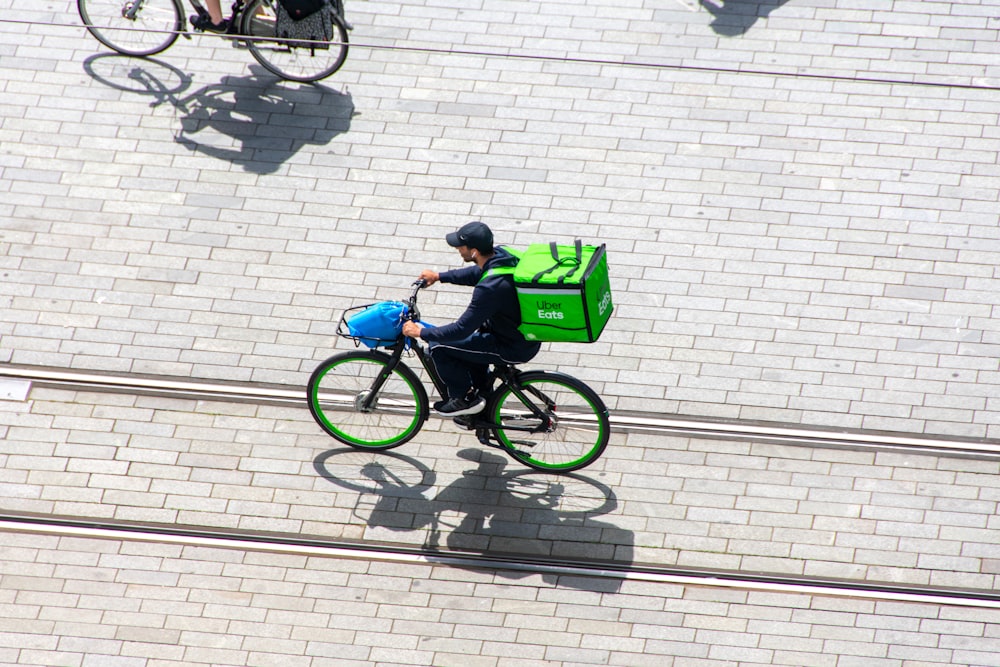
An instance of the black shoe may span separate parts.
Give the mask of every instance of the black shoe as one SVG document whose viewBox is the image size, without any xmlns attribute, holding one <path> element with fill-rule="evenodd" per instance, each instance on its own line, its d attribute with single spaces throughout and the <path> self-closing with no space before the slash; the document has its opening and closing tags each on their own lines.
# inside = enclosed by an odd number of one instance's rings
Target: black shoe
<svg viewBox="0 0 1000 667">
<path fill-rule="evenodd" d="M 210 17 L 206 14 L 200 13 L 189 17 L 192 27 L 197 30 L 216 33 L 226 33 L 229 29 L 229 21 L 224 19 L 218 24 L 212 22 Z"/>
<path fill-rule="evenodd" d="M 447 417 L 476 414 L 482 411 L 485 405 L 485 401 L 481 398 L 477 397 L 462 397 L 436 402 L 433 407 L 435 412 L 439 415 Z"/>
</svg>

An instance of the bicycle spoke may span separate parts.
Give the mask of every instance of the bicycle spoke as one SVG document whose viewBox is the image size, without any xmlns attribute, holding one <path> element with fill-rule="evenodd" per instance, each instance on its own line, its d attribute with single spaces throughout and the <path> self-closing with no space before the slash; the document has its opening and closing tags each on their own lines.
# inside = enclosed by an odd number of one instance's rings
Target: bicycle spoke
<svg viewBox="0 0 1000 667">
<path fill-rule="evenodd" d="M 388 363 L 388 356 L 360 352 L 352 352 L 330 358 L 317 368 L 310 379 L 308 390 L 309 407 L 318 424 L 333 437 L 345 443 L 358 448 L 383 449 L 400 445 L 414 436 L 422 424 L 426 410 L 426 397 L 415 375 L 405 366 L 397 366 L 385 381 L 376 396 L 372 400 L 370 393 L 376 379 Z"/>
<path fill-rule="evenodd" d="M 494 406 L 493 419 L 499 426 L 494 430 L 497 439 L 513 457 L 536 469 L 564 472 L 584 467 L 598 458 L 607 444 L 609 433 L 607 412 L 599 398 L 585 385 L 577 380 L 558 374 L 542 372 L 529 372 L 521 375 L 525 400 L 538 401 L 537 407 L 547 413 L 548 419 L 544 420 L 530 412 L 525 412 L 522 398 L 508 388 Z M 544 396 L 550 408 L 546 408 L 538 396 Z"/>
<path fill-rule="evenodd" d="M 180 6 L 173 0 L 78 0 L 78 10 L 82 20 L 94 37 L 113 50 L 127 55 L 146 56 L 161 52 L 174 43 L 184 26 Z"/>
<path fill-rule="evenodd" d="M 348 50 L 347 32 L 340 18 L 327 9 L 321 10 L 328 13 L 332 28 L 332 39 L 328 42 L 311 41 L 307 42 L 289 40 L 277 35 L 277 19 L 276 0 L 251 0 L 244 9 L 242 23 L 242 33 L 248 37 L 246 44 L 254 58 L 270 71 L 287 80 L 309 82 L 324 78 L 336 72 L 345 62 Z"/>
</svg>

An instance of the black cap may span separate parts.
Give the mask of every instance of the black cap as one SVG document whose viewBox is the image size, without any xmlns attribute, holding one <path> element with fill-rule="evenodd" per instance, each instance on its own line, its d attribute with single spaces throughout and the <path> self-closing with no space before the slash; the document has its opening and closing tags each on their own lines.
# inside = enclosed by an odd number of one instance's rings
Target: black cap
<svg viewBox="0 0 1000 667">
<path fill-rule="evenodd" d="M 488 253 L 493 251 L 493 234 L 489 227 L 485 224 L 479 221 L 474 221 L 463 225 L 457 232 L 448 233 L 445 238 L 447 243 L 452 247 L 465 246 L 476 249 L 481 252 Z"/>
</svg>

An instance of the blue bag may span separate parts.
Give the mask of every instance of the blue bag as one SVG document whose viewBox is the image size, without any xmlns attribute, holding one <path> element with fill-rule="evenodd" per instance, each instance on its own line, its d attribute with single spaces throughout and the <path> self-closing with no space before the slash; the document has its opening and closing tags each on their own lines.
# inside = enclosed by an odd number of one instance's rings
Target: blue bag
<svg viewBox="0 0 1000 667">
<path fill-rule="evenodd" d="M 360 339 L 360 342 L 370 348 L 390 346 L 395 343 L 401 333 L 406 306 L 403 302 L 395 301 L 387 301 L 374 304 L 354 315 L 346 321 L 351 335 Z"/>
</svg>

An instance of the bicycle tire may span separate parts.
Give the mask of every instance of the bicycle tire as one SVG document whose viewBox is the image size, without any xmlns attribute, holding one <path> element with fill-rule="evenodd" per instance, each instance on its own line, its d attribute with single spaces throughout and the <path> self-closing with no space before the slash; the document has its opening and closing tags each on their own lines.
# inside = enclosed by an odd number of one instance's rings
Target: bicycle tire
<svg viewBox="0 0 1000 667">
<path fill-rule="evenodd" d="M 119 53 L 132 56 L 150 56 L 164 51 L 173 44 L 184 29 L 183 8 L 178 0 L 77 0 L 78 12 L 88 31 L 101 43 Z M 132 16 L 127 15 L 134 9 Z"/>
<path fill-rule="evenodd" d="M 337 14 L 329 12 L 333 28 L 333 38 L 328 45 L 321 48 L 306 48 L 290 46 L 287 40 L 277 41 L 276 30 L 277 19 L 276 0 L 250 0 L 243 11 L 241 30 L 242 34 L 252 38 L 245 42 L 250 53 L 263 67 L 283 79 L 300 82 L 312 82 L 328 77 L 340 69 L 346 60 L 348 49 L 347 29 L 343 21 Z"/>
<path fill-rule="evenodd" d="M 376 351 L 353 351 L 332 356 L 320 364 L 312 373 L 307 386 L 308 406 L 313 417 L 323 430 L 337 440 L 352 447 L 365 450 L 380 450 L 400 446 L 415 436 L 429 416 L 428 397 L 415 372 L 401 363 L 395 367 L 380 391 L 373 408 L 366 411 L 361 405 L 377 375 L 392 361 L 390 355 Z"/>
<path fill-rule="evenodd" d="M 519 374 L 519 384 L 525 395 L 537 404 L 545 401 L 546 405 L 539 405 L 549 416 L 553 423 L 545 431 L 534 433 L 512 428 L 536 428 L 542 426 L 542 420 L 525 409 L 525 405 L 510 386 L 501 386 L 491 398 L 486 414 L 495 426 L 491 431 L 506 453 L 516 460 L 534 469 L 549 472 L 570 472 L 589 465 L 599 458 L 607 446 L 610 436 L 610 423 L 606 406 L 598 395 L 582 381 L 565 374 L 549 371 L 528 371 Z"/>
</svg>

